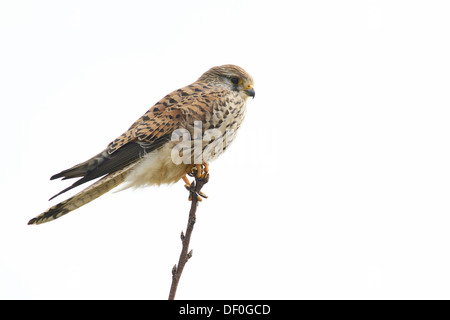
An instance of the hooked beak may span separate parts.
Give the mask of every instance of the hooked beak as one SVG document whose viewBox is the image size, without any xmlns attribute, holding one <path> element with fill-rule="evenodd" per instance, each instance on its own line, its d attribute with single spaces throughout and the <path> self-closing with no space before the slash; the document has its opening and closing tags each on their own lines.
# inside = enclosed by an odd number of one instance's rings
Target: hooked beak
<svg viewBox="0 0 450 320">
<path fill-rule="evenodd" d="M 252 88 L 245 90 L 245 92 L 247 95 L 252 97 L 253 99 L 255 96 L 255 90 Z"/>
</svg>

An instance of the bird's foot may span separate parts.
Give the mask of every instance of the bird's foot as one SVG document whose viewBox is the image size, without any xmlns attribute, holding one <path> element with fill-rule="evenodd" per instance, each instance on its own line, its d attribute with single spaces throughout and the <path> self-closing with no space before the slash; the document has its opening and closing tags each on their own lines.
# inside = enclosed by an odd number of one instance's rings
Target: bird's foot
<svg viewBox="0 0 450 320">
<path fill-rule="evenodd" d="M 193 189 L 191 185 L 187 185 L 186 183 L 185 188 L 190 192 L 188 200 L 191 201 L 192 201 L 192 196 L 195 195 L 198 201 L 202 201 L 202 198 L 208 198 L 204 193 L 200 191 L 198 192 L 194 190 Z"/>
<path fill-rule="evenodd" d="M 181 179 L 185 182 L 185 188 L 190 192 L 188 200 L 192 202 L 192 197 L 195 196 L 198 201 L 202 201 L 202 198 L 208 198 L 207 195 L 200 191 L 195 191 L 195 183 L 191 183 L 188 179 L 186 175 Z M 205 168 L 201 165 L 194 165 L 189 169 L 191 170 L 187 173 L 189 176 L 193 176 L 197 178 L 195 179 L 208 179 L 209 177 L 209 173 L 208 175 L 209 170 L 207 164 Z M 202 172 L 199 176 L 198 172 Z"/>
<path fill-rule="evenodd" d="M 201 163 L 203 164 L 199 164 L 191 165 L 190 169 L 187 174 L 192 177 L 201 178 L 205 179 L 209 172 L 209 165 L 205 162 Z"/>
</svg>

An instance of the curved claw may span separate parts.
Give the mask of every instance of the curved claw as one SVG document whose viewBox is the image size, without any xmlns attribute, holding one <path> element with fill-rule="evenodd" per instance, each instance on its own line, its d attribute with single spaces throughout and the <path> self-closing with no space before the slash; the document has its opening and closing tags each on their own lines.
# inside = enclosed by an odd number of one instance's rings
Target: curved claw
<svg viewBox="0 0 450 320">
<path fill-rule="evenodd" d="M 198 179 L 208 179 L 209 177 L 209 168 L 208 164 L 205 162 L 202 164 L 191 165 L 188 172 L 187 171 L 187 175 L 194 177 Z M 208 196 L 202 192 L 197 192 L 190 186 L 192 186 L 186 175 L 181 179 L 185 182 L 185 187 L 190 193 L 189 197 L 189 201 L 192 201 L 192 194 L 196 195 L 198 201 L 202 201 L 202 198 L 208 198 Z"/>
<path fill-rule="evenodd" d="M 192 177 L 203 178 L 204 178 L 208 175 L 209 171 L 209 165 L 205 162 L 201 163 L 203 164 L 199 164 L 191 165 L 189 170 L 187 174 Z"/>
<path fill-rule="evenodd" d="M 192 194 L 195 194 L 197 198 L 198 201 L 202 201 L 202 198 L 200 197 L 207 198 L 209 197 L 201 191 L 199 192 L 194 191 L 191 187 L 191 185 L 186 184 L 185 187 L 190 193 L 189 197 L 189 201 L 192 201 Z"/>
</svg>

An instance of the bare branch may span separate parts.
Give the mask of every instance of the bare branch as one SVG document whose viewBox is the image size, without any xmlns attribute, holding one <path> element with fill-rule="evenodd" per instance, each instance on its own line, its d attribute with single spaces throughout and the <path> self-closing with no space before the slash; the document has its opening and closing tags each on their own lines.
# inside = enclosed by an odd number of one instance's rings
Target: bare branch
<svg viewBox="0 0 450 320">
<path fill-rule="evenodd" d="M 188 260 L 192 257 L 192 250 L 190 250 L 188 254 L 190 240 L 194 225 L 196 221 L 196 212 L 199 200 L 200 192 L 204 184 L 208 182 L 209 178 L 209 174 L 206 174 L 205 177 L 199 177 L 195 176 L 195 181 L 191 183 L 190 192 L 190 198 L 192 201 L 187 224 L 186 233 L 181 232 L 180 236 L 182 243 L 182 248 L 178 263 L 178 264 L 173 267 L 172 272 L 172 282 L 169 295 L 169 300 L 174 300 L 179 281 L 185 265 Z"/>
</svg>

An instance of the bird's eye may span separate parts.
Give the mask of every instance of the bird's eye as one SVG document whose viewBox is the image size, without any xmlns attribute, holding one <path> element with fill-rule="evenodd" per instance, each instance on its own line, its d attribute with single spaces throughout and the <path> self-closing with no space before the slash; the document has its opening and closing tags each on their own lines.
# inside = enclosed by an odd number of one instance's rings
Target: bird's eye
<svg viewBox="0 0 450 320">
<path fill-rule="evenodd" d="M 230 79 L 232 83 L 236 85 L 239 84 L 239 79 L 236 77 L 234 77 Z"/>
</svg>

